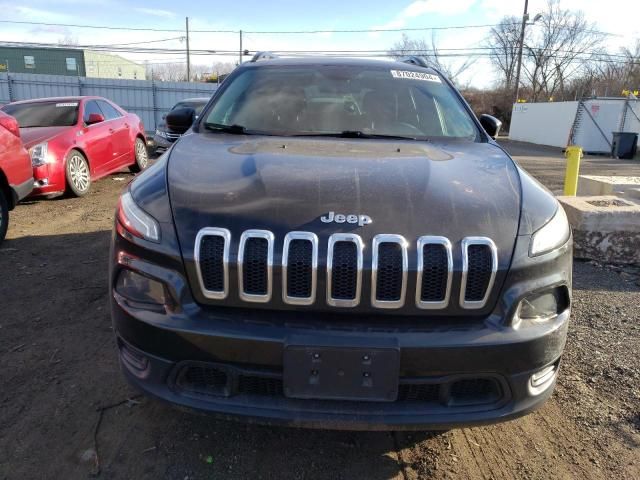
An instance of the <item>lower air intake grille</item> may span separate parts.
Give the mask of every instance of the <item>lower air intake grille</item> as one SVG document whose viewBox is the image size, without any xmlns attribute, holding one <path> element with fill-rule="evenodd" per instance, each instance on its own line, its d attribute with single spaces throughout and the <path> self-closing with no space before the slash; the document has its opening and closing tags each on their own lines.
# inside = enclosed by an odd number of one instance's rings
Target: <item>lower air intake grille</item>
<svg viewBox="0 0 640 480">
<path fill-rule="evenodd" d="M 225 239 L 221 236 L 205 236 L 201 239 L 200 250 L 200 265 L 203 283 L 206 290 L 213 291 L 223 291 L 225 287 L 224 282 L 224 266 L 223 259 L 225 243 Z"/>
<path fill-rule="evenodd" d="M 483 300 L 492 277 L 492 265 L 493 261 L 491 248 L 487 245 L 473 244 L 468 246 L 468 269 L 465 296 L 465 301 L 479 302 Z"/>
<path fill-rule="evenodd" d="M 288 296 L 299 298 L 307 298 L 312 296 L 312 264 L 313 246 L 311 240 L 295 239 L 290 242 L 289 246 L 287 262 L 287 282 L 286 286 Z"/>
<path fill-rule="evenodd" d="M 187 393 L 202 395 L 224 396 L 229 394 L 228 386 L 229 382 L 228 375 L 224 370 L 209 366 L 205 364 L 193 364 L 179 370 L 175 383 L 178 389 Z"/>
<path fill-rule="evenodd" d="M 278 378 L 244 375 L 239 375 L 238 380 L 237 393 L 242 394 L 265 396 L 283 396 L 283 384 L 282 379 Z"/>
<path fill-rule="evenodd" d="M 381 243 L 378 248 L 378 256 L 376 292 L 376 299 L 382 301 L 399 301 L 401 298 L 403 279 L 403 255 L 402 246 L 398 243 Z"/>
<path fill-rule="evenodd" d="M 427 302 L 440 302 L 445 300 L 449 272 L 448 269 L 448 256 L 446 247 L 442 244 L 425 244 L 422 251 L 423 267 L 420 301 Z"/>
<path fill-rule="evenodd" d="M 357 263 L 357 247 L 355 243 L 350 241 L 338 241 L 334 244 L 332 274 L 331 297 L 338 300 L 354 300 L 356 297 L 358 272 Z"/>
<path fill-rule="evenodd" d="M 312 401 L 316 406 L 322 404 L 327 406 L 353 403 L 349 400 L 308 400 L 286 399 L 282 372 L 275 369 L 270 370 L 237 368 L 231 365 L 217 364 L 210 364 L 203 362 L 184 362 L 178 365 L 172 389 L 189 396 L 208 397 L 224 397 L 231 398 L 238 395 L 248 396 L 261 397 L 259 401 L 266 401 L 270 398 L 285 401 L 299 402 L 298 406 Z M 449 379 L 441 377 L 401 378 L 396 402 L 417 402 L 445 407 L 461 407 L 473 405 L 494 405 L 504 399 L 506 394 L 497 378 L 487 377 L 453 378 Z"/>
<path fill-rule="evenodd" d="M 268 292 L 268 240 L 264 238 L 251 237 L 246 240 L 244 248 L 243 267 L 243 285 L 244 293 L 251 295 L 266 295 Z"/>
<path fill-rule="evenodd" d="M 405 384 L 399 386 L 398 400 L 403 401 L 437 402 L 439 398 L 440 384 Z"/>
</svg>

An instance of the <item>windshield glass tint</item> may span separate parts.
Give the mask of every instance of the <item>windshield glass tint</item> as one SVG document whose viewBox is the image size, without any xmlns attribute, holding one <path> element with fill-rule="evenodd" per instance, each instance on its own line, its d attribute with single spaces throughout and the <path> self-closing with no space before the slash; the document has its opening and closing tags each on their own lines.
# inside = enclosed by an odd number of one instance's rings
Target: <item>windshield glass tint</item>
<svg viewBox="0 0 640 480">
<path fill-rule="evenodd" d="M 365 134 L 403 136 L 415 138 L 436 137 L 449 137 L 475 139 L 478 133 L 474 123 L 452 90 L 439 76 L 420 70 L 395 70 L 393 66 L 266 66 L 248 69 L 233 79 L 208 113 L 205 124 L 243 126 L 249 131 L 278 135 L 330 134 L 356 130 Z"/>
<path fill-rule="evenodd" d="M 173 110 L 181 108 L 193 108 L 195 111 L 196 115 L 199 115 L 206 104 L 206 102 L 179 102 L 174 106 L 172 110 Z"/>
<path fill-rule="evenodd" d="M 4 112 L 16 118 L 21 128 L 34 127 L 71 126 L 77 124 L 78 108 L 79 102 L 75 101 L 63 101 L 59 102 L 42 102 L 21 104 L 7 105 L 2 108 Z"/>
</svg>

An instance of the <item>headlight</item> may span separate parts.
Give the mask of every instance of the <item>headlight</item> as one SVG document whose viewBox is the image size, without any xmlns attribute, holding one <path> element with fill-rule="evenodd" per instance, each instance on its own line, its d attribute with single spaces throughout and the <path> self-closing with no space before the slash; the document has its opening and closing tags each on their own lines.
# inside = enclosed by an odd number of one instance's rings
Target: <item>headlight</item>
<svg viewBox="0 0 640 480">
<path fill-rule="evenodd" d="M 156 129 L 155 134 L 161 137 L 166 138 L 167 136 L 166 132 Z"/>
<path fill-rule="evenodd" d="M 117 215 L 118 220 L 124 229 L 134 236 L 145 239 L 152 242 L 160 243 L 160 230 L 158 222 L 152 217 L 136 205 L 129 191 L 126 191 L 120 198 Z"/>
<path fill-rule="evenodd" d="M 563 245 L 568 239 L 570 235 L 570 227 L 564 210 L 559 203 L 558 208 L 553 218 L 545 225 L 532 235 L 530 246 L 529 257 L 537 256 L 551 251 Z"/>
<path fill-rule="evenodd" d="M 47 164 L 48 143 L 44 142 L 36 145 L 32 147 L 29 151 L 31 158 L 33 168 Z"/>
</svg>

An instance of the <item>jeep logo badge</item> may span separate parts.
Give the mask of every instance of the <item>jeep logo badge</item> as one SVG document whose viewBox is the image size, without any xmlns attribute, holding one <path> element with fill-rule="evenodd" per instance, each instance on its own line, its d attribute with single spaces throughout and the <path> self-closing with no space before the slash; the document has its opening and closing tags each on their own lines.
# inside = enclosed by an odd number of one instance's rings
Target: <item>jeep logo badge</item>
<svg viewBox="0 0 640 480">
<path fill-rule="evenodd" d="M 331 223 L 333 222 L 341 224 L 342 223 L 357 224 L 360 226 L 364 226 L 372 223 L 372 219 L 366 215 L 346 214 L 348 215 L 341 214 L 337 214 L 331 210 L 326 216 L 321 216 L 320 219 L 323 223 Z"/>
</svg>

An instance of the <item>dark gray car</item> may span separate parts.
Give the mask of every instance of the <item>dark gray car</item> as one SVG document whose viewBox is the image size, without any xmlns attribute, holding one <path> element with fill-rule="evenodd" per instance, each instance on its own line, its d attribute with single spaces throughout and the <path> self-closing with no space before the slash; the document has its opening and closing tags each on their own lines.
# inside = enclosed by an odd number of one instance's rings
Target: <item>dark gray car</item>
<svg viewBox="0 0 640 480">
<path fill-rule="evenodd" d="M 522 170 L 494 140 L 500 122 L 486 115 L 478 121 L 451 82 L 413 57 L 402 62 L 326 58 L 283 59 L 257 57 L 231 74 L 192 126 L 193 110 L 177 110 L 166 118 L 175 131 L 187 131 L 155 165 L 135 179 L 120 200 L 112 246 L 110 277 L 113 321 L 124 375 L 142 390 L 165 401 L 231 418 L 322 428 L 351 429 L 428 429 L 494 423 L 522 415 L 541 405 L 553 392 L 566 339 L 570 311 L 572 254 L 571 233 L 563 210 L 553 195 Z"/>
<path fill-rule="evenodd" d="M 158 154 L 162 153 L 174 143 L 181 134 L 168 128 L 164 121 L 159 123 L 154 134 L 152 142 L 153 152 Z M 178 109 L 189 108 L 194 110 L 195 114 L 194 119 L 198 116 L 209 100 L 209 97 L 198 97 L 185 99 L 177 103 L 172 107 L 171 111 Z M 162 120 L 166 119 L 166 115 L 164 115 Z"/>
</svg>

